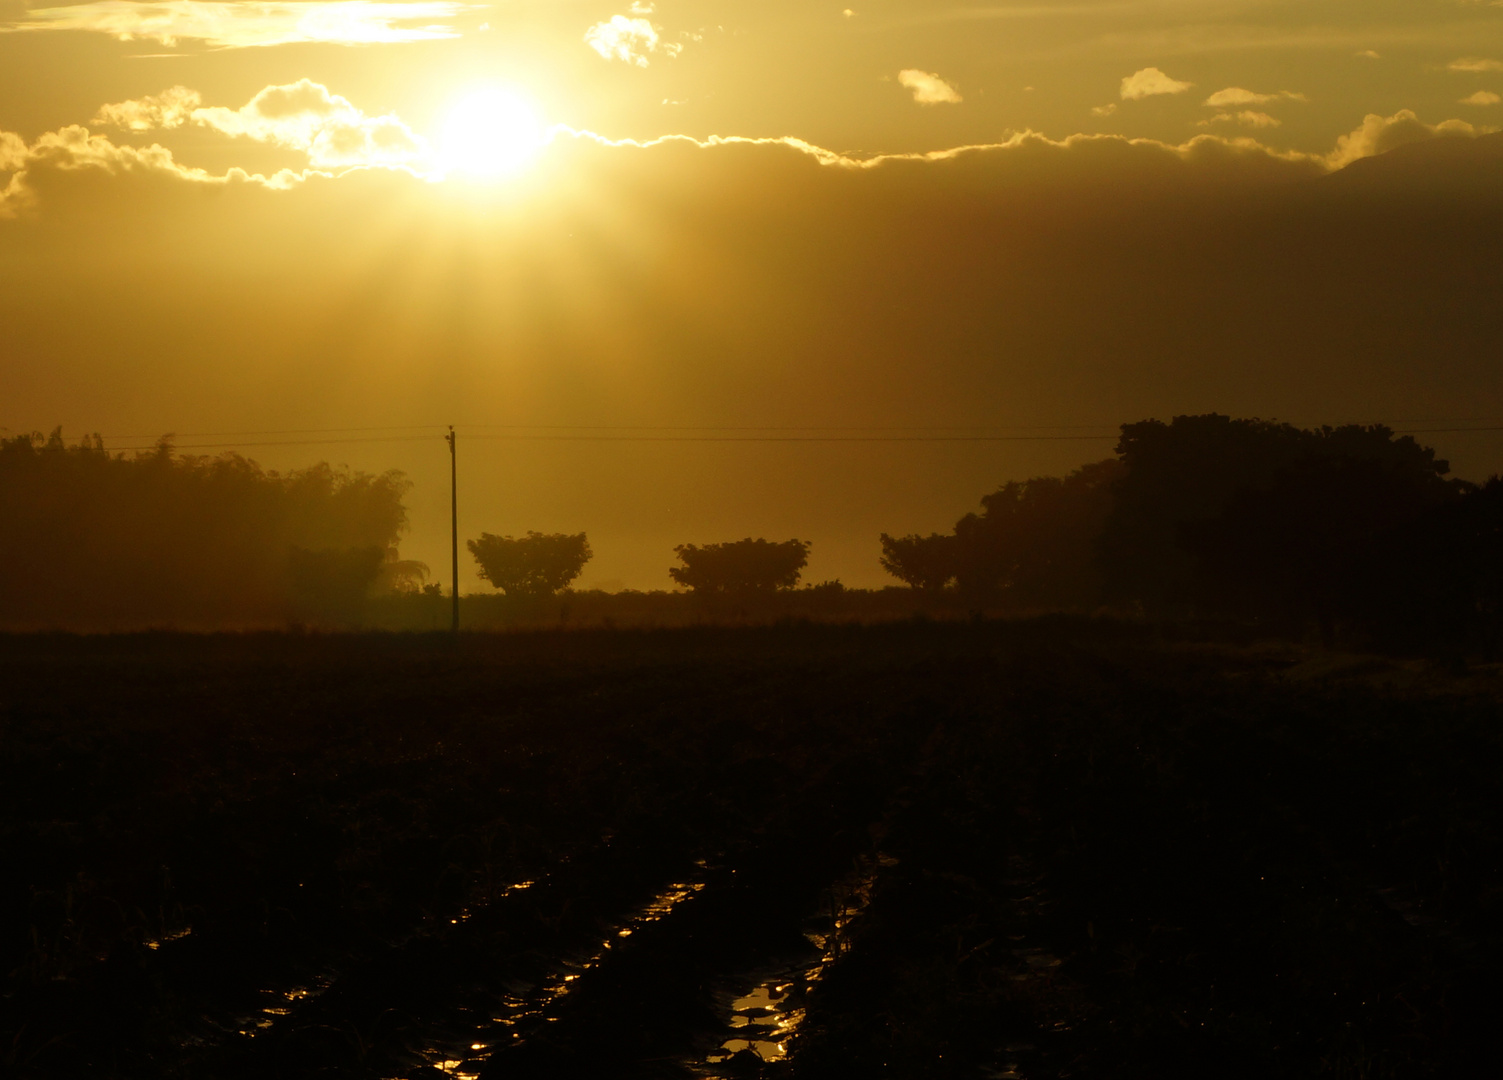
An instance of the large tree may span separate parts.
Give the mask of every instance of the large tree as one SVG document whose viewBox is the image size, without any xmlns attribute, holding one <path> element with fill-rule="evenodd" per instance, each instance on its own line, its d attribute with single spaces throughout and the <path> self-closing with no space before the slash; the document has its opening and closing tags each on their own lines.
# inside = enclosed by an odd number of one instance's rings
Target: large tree
<svg viewBox="0 0 1503 1080">
<path fill-rule="evenodd" d="M 880 538 L 882 553 L 878 560 L 884 570 L 913 588 L 929 592 L 941 591 L 955 578 L 957 571 L 956 535 L 934 533 L 927 536 L 915 534 L 897 537 L 882 532 Z"/>
<path fill-rule="evenodd" d="M 480 567 L 480 576 L 509 596 L 546 597 L 554 594 L 578 577 L 593 554 L 585 534 L 546 534 L 530 531 L 521 538 L 482 533 L 479 539 L 467 541 L 467 547 Z"/>
<path fill-rule="evenodd" d="M 1314 551 L 1350 550 L 1348 541 L 1333 539 L 1387 526 L 1456 491 L 1444 477 L 1450 467 L 1430 450 L 1379 425 L 1302 430 L 1287 424 L 1209 414 L 1124 425 L 1117 452 L 1126 472 L 1114 486 L 1114 505 L 1102 528 L 1099 551 L 1111 595 L 1121 602 L 1136 603 L 1150 611 L 1187 613 L 1217 606 L 1217 588 L 1235 588 L 1238 575 L 1254 572 L 1286 576 L 1297 561 L 1315 558 Z M 1263 551 L 1250 537 L 1265 533 Z"/>
<path fill-rule="evenodd" d="M 1443 480 L 1429 451 L 1412 446 L 1412 440 L 1391 440 L 1387 431 L 1367 429 L 1364 433 L 1316 432 L 1306 454 L 1262 483 L 1237 489 L 1214 519 L 1185 523 L 1180 541 L 1194 561 L 1197 610 L 1251 618 L 1295 631 L 1314 620 L 1327 644 L 1334 644 L 1338 621 L 1382 617 L 1373 600 L 1398 595 L 1397 583 L 1422 571 L 1393 539 L 1404 534 L 1431 536 L 1461 548 L 1461 536 L 1451 537 L 1434 511 L 1461 498 L 1466 486 Z M 1462 551 L 1435 550 L 1425 555 L 1426 574 L 1460 556 Z"/>
<path fill-rule="evenodd" d="M 810 543 L 796 539 L 780 542 L 747 538 L 740 541 L 701 545 L 687 544 L 676 547 L 675 551 L 683 565 L 669 569 L 668 573 L 675 582 L 702 594 L 767 593 L 796 586 L 807 560 Z"/>
<path fill-rule="evenodd" d="M 967 514 L 955 526 L 957 579 L 960 591 L 976 602 L 999 605 L 1016 610 L 1088 610 L 1100 603 L 1102 575 L 1096 559 L 1095 542 L 1113 505 L 1115 485 L 1122 477 L 1123 467 L 1110 459 L 1081 467 L 1064 478 L 1042 477 L 1007 484 L 982 499 L 982 514 Z"/>
</svg>

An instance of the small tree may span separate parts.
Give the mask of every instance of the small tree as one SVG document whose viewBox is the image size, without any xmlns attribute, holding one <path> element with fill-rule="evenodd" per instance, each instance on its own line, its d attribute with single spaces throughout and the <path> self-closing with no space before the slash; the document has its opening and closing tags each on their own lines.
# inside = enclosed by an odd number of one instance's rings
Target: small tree
<svg viewBox="0 0 1503 1080">
<path fill-rule="evenodd" d="M 674 549 L 684 566 L 668 569 L 669 576 L 677 583 L 702 594 L 763 593 L 795 587 L 807 562 L 810 543 L 794 539 L 779 543 L 761 539 L 753 540 L 748 538 L 740 541 L 705 545 L 682 544 Z"/>
<path fill-rule="evenodd" d="M 529 530 L 525 537 L 519 538 L 482 533 L 480 539 L 467 541 L 467 547 L 480 567 L 480 575 L 509 596 L 549 597 L 578 577 L 593 554 L 585 534 L 543 534 Z"/>
<path fill-rule="evenodd" d="M 897 538 L 883 532 L 880 537 L 882 552 L 879 561 L 883 569 L 911 587 L 928 591 L 936 591 L 944 588 L 957 574 L 957 539 L 955 535 L 934 533 L 926 537 L 915 534 Z"/>
<path fill-rule="evenodd" d="M 401 559 L 397 547 L 391 547 L 386 550 L 384 558 L 373 586 L 373 591 L 379 593 L 413 595 L 422 591 L 430 574 L 430 567 L 421 561 Z"/>
</svg>

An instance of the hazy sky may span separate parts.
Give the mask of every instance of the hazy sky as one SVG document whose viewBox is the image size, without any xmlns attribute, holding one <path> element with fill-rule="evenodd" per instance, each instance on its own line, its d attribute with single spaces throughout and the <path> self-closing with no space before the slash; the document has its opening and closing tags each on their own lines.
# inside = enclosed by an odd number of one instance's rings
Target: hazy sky
<svg viewBox="0 0 1503 1080">
<path fill-rule="evenodd" d="M 272 468 L 328 460 L 410 473 L 413 528 L 403 553 L 446 568 L 447 456 L 440 425 L 460 427 L 463 533 L 588 530 L 597 555 L 583 582 L 665 588 L 674 544 L 759 536 L 813 540 L 809 579 L 880 585 L 876 533 L 943 530 L 999 483 L 1107 456 L 1116 423 L 1211 410 L 1309 423 L 1380 420 L 1417 428 L 1503 424 L 1503 135 L 1503 3 L 1460 0 L 1135 0 L 972 4 L 705 2 L 99 2 L 50 7 L 0 0 L 0 428 L 98 431 L 123 448 L 175 431 L 183 447 L 231 444 Z M 1503 432 L 1424 434 L 1470 478 L 1503 469 Z"/>
</svg>

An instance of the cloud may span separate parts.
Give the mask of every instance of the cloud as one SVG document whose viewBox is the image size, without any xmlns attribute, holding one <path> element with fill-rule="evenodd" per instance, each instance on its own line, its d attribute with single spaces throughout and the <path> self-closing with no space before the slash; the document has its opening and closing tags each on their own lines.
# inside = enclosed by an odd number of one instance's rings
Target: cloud
<svg viewBox="0 0 1503 1080">
<path fill-rule="evenodd" d="M 1366 49 L 1353 54 L 1357 57 L 1376 60 L 1382 59 L 1382 55 L 1377 51 L 1370 49 Z"/>
<path fill-rule="evenodd" d="M 649 65 L 648 54 L 660 52 L 671 57 L 679 56 L 683 48 L 682 44 L 662 42 L 658 28 L 645 18 L 614 15 L 610 19 L 591 26 L 584 35 L 584 41 L 606 60 L 619 60 L 643 68 Z M 649 13 L 652 9 L 649 4 L 645 10 Z M 638 4 L 630 10 L 638 11 Z"/>
<path fill-rule="evenodd" d="M 1191 88 L 1194 84 L 1173 79 L 1156 67 L 1150 67 L 1138 71 L 1122 80 L 1120 94 L 1124 100 L 1137 100 L 1151 96 L 1181 93 Z"/>
<path fill-rule="evenodd" d="M 205 184 L 244 180 L 273 190 L 296 186 L 311 175 L 334 178 L 356 172 L 404 172 L 422 180 L 441 180 L 443 172 L 426 140 L 394 115 L 370 116 L 320 83 L 305 78 L 293 83 L 265 87 L 240 108 L 204 107 L 198 91 L 178 85 L 155 95 L 104 105 L 94 120 L 136 133 L 193 126 L 301 152 L 307 157 L 306 169 L 263 177 L 239 167 L 218 175 L 177 162 L 168 148 L 122 146 L 75 125 L 28 144 L 15 135 L 0 136 L 0 178 L 7 215 L 32 199 L 28 176 L 41 168 L 61 172 L 95 169 L 109 174 L 150 173 Z M 1315 176 L 1411 142 L 1443 136 L 1476 136 L 1490 130 L 1456 119 L 1428 125 L 1406 110 L 1389 117 L 1370 115 L 1327 155 L 1272 148 L 1249 136 L 1199 135 L 1180 145 L 1104 134 L 1078 134 L 1055 140 L 1029 130 L 997 142 L 970 144 L 922 153 L 850 155 L 794 138 L 712 137 L 702 140 L 674 134 L 651 140 L 613 140 L 594 133 L 557 126 L 550 130 L 553 148 L 537 167 L 564 178 L 579 159 L 579 145 L 629 151 L 676 146 L 705 150 L 739 147 L 780 147 L 835 171 L 857 173 L 875 169 L 904 170 L 943 162 L 994 161 L 999 176 L 1043 175 L 1082 161 L 1132 163 L 1149 174 L 1165 174 L 1172 161 L 1197 170 L 1215 169 L 1228 176 Z M 1278 119 L 1254 110 L 1221 112 L 1201 124 L 1232 123 L 1258 129 L 1278 127 Z"/>
<path fill-rule="evenodd" d="M 1143 171 L 1159 174 L 1178 165 L 1258 176 L 1273 172 L 1312 177 L 1328 170 L 1323 156 L 1271 148 L 1249 137 L 1228 137 L 1204 134 L 1179 144 L 1115 135 L 1078 133 L 1058 140 L 1030 130 L 1013 134 L 1004 141 L 963 145 L 935 151 L 852 156 L 792 137 L 711 136 L 704 140 L 682 135 L 670 135 L 644 141 L 629 139 L 613 140 L 591 132 L 559 128 L 560 133 L 573 138 L 561 141 L 566 153 L 568 144 L 644 150 L 669 147 L 716 148 L 782 147 L 814 160 L 818 165 L 840 172 L 860 173 L 875 170 L 893 170 L 945 162 L 981 162 L 1014 179 L 1090 167 L 1084 163 L 1113 161 L 1112 169 L 1134 161 Z"/>
<path fill-rule="evenodd" d="M 367 117 L 344 98 L 307 79 L 264 89 L 240 109 L 194 106 L 183 120 L 183 109 L 199 98 L 196 92 L 180 86 L 151 97 L 105 106 L 99 113 L 119 118 L 125 128 L 160 117 L 162 127 L 193 125 L 305 152 L 311 167 L 263 176 L 238 167 L 219 175 L 177 162 L 168 148 L 123 146 L 76 125 L 45 135 L 29 146 L 13 134 L 0 135 L 0 164 L 15 171 L 0 211 L 7 216 L 37 201 L 27 182 L 30 173 L 95 171 L 116 177 L 136 173 L 207 186 L 243 182 L 271 190 L 288 190 L 315 176 L 331 179 L 344 175 L 399 171 L 423 179 L 423 142 L 395 117 Z M 851 156 L 795 138 L 710 137 L 702 140 L 676 134 L 646 141 L 609 139 L 592 132 L 560 129 L 555 148 L 561 170 L 602 168 L 607 161 L 630 161 L 636 154 L 618 155 L 615 151 L 725 151 L 771 149 L 798 156 L 834 172 L 856 174 L 877 170 L 904 170 L 903 175 L 918 177 L 912 170 L 948 162 L 964 162 L 1024 185 L 1057 175 L 1107 168 L 1118 185 L 1131 175 L 1162 176 L 1166 169 L 1210 170 L 1256 178 L 1270 171 L 1311 177 L 1325 170 L 1323 158 L 1273 149 L 1249 139 L 1202 135 L 1178 145 L 1112 135 L 1073 135 L 1057 141 L 1029 130 L 1001 142 L 966 145 L 928 152 Z"/>
<path fill-rule="evenodd" d="M 142 148 L 115 144 L 106 136 L 95 135 L 82 125 L 70 125 L 42 135 L 29 145 L 13 133 L 0 131 L 0 173 L 12 172 L 9 182 L 0 191 L 0 218 L 15 217 L 20 210 L 32 207 L 37 201 L 30 182 L 32 172 L 45 171 L 60 173 L 99 172 L 110 176 L 153 175 L 200 185 L 252 184 L 274 190 L 287 190 L 318 174 L 312 170 L 297 172 L 285 169 L 268 176 L 235 167 L 220 175 L 177 162 L 171 151 L 157 144 Z"/>
<path fill-rule="evenodd" d="M 1237 119 L 1242 125 L 1257 128 L 1268 128 L 1280 126 L 1282 122 L 1269 114 L 1259 111 L 1244 110 L 1238 112 Z"/>
<path fill-rule="evenodd" d="M 1282 122 L 1278 119 L 1264 112 L 1249 110 L 1241 110 L 1234 114 L 1229 112 L 1223 112 L 1198 122 L 1198 126 L 1209 126 L 1219 123 L 1226 123 L 1235 122 L 1247 127 L 1260 128 L 1269 128 L 1281 126 Z"/>
<path fill-rule="evenodd" d="M 306 153 L 311 167 L 319 170 L 358 167 L 405 168 L 420 172 L 430 156 L 426 142 L 394 115 L 369 117 L 345 98 L 331 93 L 326 87 L 305 78 L 295 83 L 265 87 L 240 109 L 202 107 L 199 93 L 178 85 L 161 94 L 104 106 L 95 121 L 137 131 L 178 127 L 187 123 L 212 129 L 230 137 L 251 139 Z"/>
<path fill-rule="evenodd" d="M 1495 72 L 1503 71 L 1503 61 L 1493 59 L 1476 57 L 1464 57 L 1453 61 L 1447 66 L 1450 71 L 1462 73 L 1472 73 Z"/>
<path fill-rule="evenodd" d="M 1117 103 L 1109 103 L 1101 106 L 1092 107 L 1091 112 L 1094 116 L 1104 117 L 1113 115 L 1118 109 Z"/>
<path fill-rule="evenodd" d="M 156 95 L 103 106 L 96 115 L 94 123 L 139 131 L 178 127 L 190 120 L 193 114 L 202 104 L 200 93 L 181 86 L 176 86 Z"/>
<path fill-rule="evenodd" d="M 914 101 L 921 105 L 951 104 L 960 103 L 963 99 L 961 95 L 953 86 L 937 75 L 917 69 L 904 69 L 898 73 L 898 82 L 913 93 Z"/>
<path fill-rule="evenodd" d="M 1305 94 L 1289 91 L 1283 91 L 1276 93 L 1263 93 L 1255 92 L 1239 87 L 1229 87 L 1212 94 L 1204 102 L 1206 106 L 1221 108 L 1255 104 L 1262 104 L 1281 99 L 1300 101 L 1306 101 Z"/>
<path fill-rule="evenodd" d="M 1465 98 L 1458 103 L 1477 106 L 1491 106 L 1503 101 L 1499 94 L 1490 91 L 1480 90 Z"/>
<path fill-rule="evenodd" d="M 484 7 L 450 0 L 410 0 L 390 3 L 367 0 L 307 0 L 303 2 L 208 2 L 204 0 L 163 0 L 159 2 L 134 2 L 130 0 L 100 0 L 73 6 L 34 9 L 9 26 L 0 26 L 0 32 L 81 31 L 103 33 L 122 41 L 151 40 L 171 48 L 184 41 L 200 42 L 214 48 L 226 49 L 308 43 L 355 45 L 394 44 L 459 37 L 461 32 L 448 23 L 460 15 Z"/>
<path fill-rule="evenodd" d="M 10 173 L 22 168 L 28 156 L 27 143 L 18 135 L 10 132 L 0 131 L 0 173 Z"/>
<path fill-rule="evenodd" d="M 1432 126 L 1420 121 L 1414 111 L 1405 109 L 1389 117 L 1369 113 L 1362 125 L 1349 134 L 1339 137 L 1336 148 L 1325 159 L 1331 169 L 1340 169 L 1359 159 L 1385 153 L 1404 145 L 1440 137 L 1455 137 L 1474 138 L 1487 133 L 1487 129 L 1480 128 L 1460 119 L 1447 120 Z"/>
</svg>

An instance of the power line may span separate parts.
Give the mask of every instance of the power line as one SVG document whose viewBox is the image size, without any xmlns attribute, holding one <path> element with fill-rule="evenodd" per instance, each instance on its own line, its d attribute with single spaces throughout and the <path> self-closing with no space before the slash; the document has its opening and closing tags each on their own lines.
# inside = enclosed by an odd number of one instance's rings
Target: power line
<svg viewBox="0 0 1503 1080">
<path fill-rule="evenodd" d="M 467 426 L 473 429 L 488 430 L 647 431 L 780 432 L 805 431 L 979 431 L 1003 429 L 1008 430 L 1079 430 L 1118 426 L 1111 424 L 1007 425 L 974 424 L 970 425 L 826 425 L 815 424 L 795 425 L 577 425 L 552 424 L 480 424 Z"/>
<path fill-rule="evenodd" d="M 168 442 L 172 450 L 208 449 L 236 449 L 286 446 L 290 447 L 379 443 L 384 442 L 428 442 L 434 435 L 363 437 L 336 439 L 285 440 L 253 442 L 183 443 Z M 159 443 L 154 443 L 135 446 L 118 446 L 113 449 L 126 450 L 153 450 Z"/>
<path fill-rule="evenodd" d="M 145 434 L 123 435 L 102 435 L 101 438 L 123 440 L 139 439 L 212 438 L 308 434 L 335 434 L 348 432 L 395 431 L 423 431 L 442 432 L 442 427 L 438 425 L 386 425 L 388 426 L 342 428 L 300 429 L 214 432 L 171 432 L 155 435 Z"/>
<path fill-rule="evenodd" d="M 1422 434 L 1445 433 L 1492 432 L 1503 431 L 1503 426 L 1485 426 L 1481 427 L 1451 428 L 1422 428 L 1394 429 L 1394 434 Z"/>
<path fill-rule="evenodd" d="M 472 440 L 513 442 L 664 443 L 991 443 L 1057 441 L 1092 441 L 1115 440 L 1120 437 L 1116 433 L 1097 435 L 938 436 L 735 436 L 559 435 L 471 435 Z M 429 441 L 433 436 L 391 436 L 340 439 L 170 444 L 174 450 L 231 449 L 364 444 Z M 157 443 L 134 446 L 116 446 L 120 450 L 151 450 Z"/>
<path fill-rule="evenodd" d="M 900 432 L 975 432 L 983 426 L 842 426 L 536 425 L 474 425 L 473 439 L 488 441 L 629 443 L 878 443 L 908 444 L 1103 441 L 1119 439 L 1119 434 L 896 434 Z M 116 435 L 101 438 L 123 441 L 152 438 L 152 443 L 112 447 L 118 450 L 150 450 L 164 440 L 175 450 L 219 450 L 412 442 L 426 442 L 444 430 L 436 424 L 385 427 L 306 429 L 185 434 L 185 438 L 246 437 L 232 441 L 174 443 L 174 436 Z M 1503 431 L 1503 425 L 1478 425 L 1462 427 L 1400 427 L 1394 422 L 1385 425 L 1399 435 L 1487 433 Z M 370 431 L 423 431 L 431 434 L 354 435 L 349 437 L 309 439 L 264 439 L 260 436 L 365 432 Z M 1058 431 L 1104 425 L 1036 425 L 1034 429 Z M 785 434 L 798 431 L 870 432 L 874 434 Z M 740 432 L 748 434 L 643 434 L 647 432 Z"/>
<path fill-rule="evenodd" d="M 472 439 L 499 441 L 641 442 L 684 442 L 707 443 L 733 442 L 776 443 L 920 443 L 1111 440 L 1119 438 L 1118 433 L 1093 435 L 960 435 L 950 436 L 890 435 L 886 436 L 812 435 L 808 436 L 774 435 L 759 436 L 713 435 L 701 436 L 589 435 L 471 435 Z"/>
</svg>

